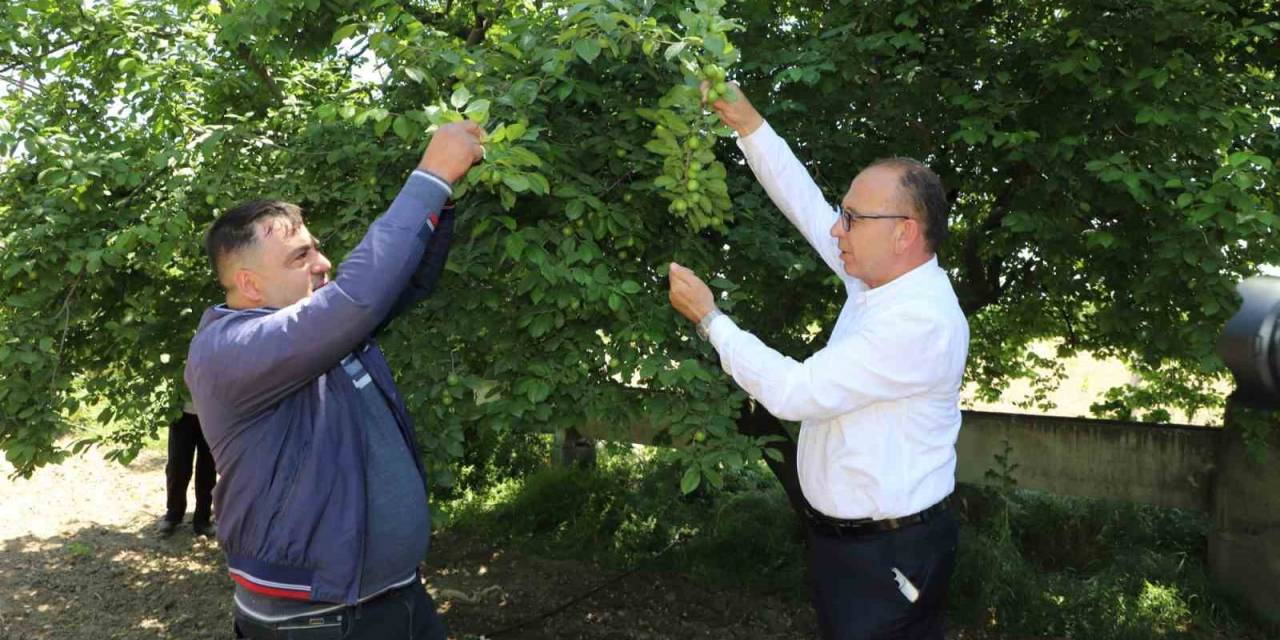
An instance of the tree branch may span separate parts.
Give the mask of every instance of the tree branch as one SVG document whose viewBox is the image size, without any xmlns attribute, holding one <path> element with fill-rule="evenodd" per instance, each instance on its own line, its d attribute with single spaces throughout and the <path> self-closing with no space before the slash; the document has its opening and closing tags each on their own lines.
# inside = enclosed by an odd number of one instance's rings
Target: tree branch
<svg viewBox="0 0 1280 640">
<path fill-rule="evenodd" d="M 21 80 L 7 78 L 6 76 L 0 75 L 0 80 L 32 94 L 38 94 L 38 90 L 30 86 Z"/>
<path fill-rule="evenodd" d="M 254 55 L 246 44 L 240 43 L 236 50 L 236 55 L 257 75 L 258 75 L 277 102 L 284 102 L 284 96 L 268 70 Z"/>
<path fill-rule="evenodd" d="M 1004 262 L 1001 257 L 993 254 L 983 257 L 982 248 L 1002 225 L 1011 208 L 1013 195 L 1023 188 L 1033 173 L 1030 166 L 1021 163 L 1016 165 L 1010 180 L 1003 191 L 997 195 L 989 216 L 966 237 L 961 258 L 965 268 L 967 279 L 962 284 L 960 295 L 961 306 L 967 316 L 999 300 L 1004 291 L 1002 281 Z"/>
<path fill-rule="evenodd" d="M 474 25 L 466 40 L 466 45 L 468 48 L 476 45 L 483 41 L 488 29 L 493 23 L 493 19 L 488 19 L 480 10 L 478 1 L 473 4 L 476 20 Z M 502 11 L 502 2 L 497 2 L 492 13 L 497 14 Z"/>
</svg>

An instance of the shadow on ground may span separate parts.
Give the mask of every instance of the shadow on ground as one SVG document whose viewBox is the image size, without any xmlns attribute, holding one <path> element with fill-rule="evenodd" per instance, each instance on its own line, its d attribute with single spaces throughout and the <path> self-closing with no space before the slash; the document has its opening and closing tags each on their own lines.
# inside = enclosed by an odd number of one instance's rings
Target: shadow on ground
<svg viewBox="0 0 1280 640">
<path fill-rule="evenodd" d="M 150 532 L 151 521 L 125 527 L 90 526 L 65 535 L 46 538 L 26 536 L 5 541 L 0 559 L 0 636 L 8 640 L 69 640 L 82 639 L 229 638 L 230 588 L 215 541 L 194 537 L 187 527 L 167 539 L 160 539 Z"/>
</svg>

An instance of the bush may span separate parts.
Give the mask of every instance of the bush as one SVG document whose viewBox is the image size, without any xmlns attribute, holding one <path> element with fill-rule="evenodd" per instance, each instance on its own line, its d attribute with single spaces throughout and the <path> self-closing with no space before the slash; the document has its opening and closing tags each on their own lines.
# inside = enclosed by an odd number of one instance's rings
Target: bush
<svg viewBox="0 0 1280 640">
<path fill-rule="evenodd" d="M 956 572 L 952 584 L 950 612 L 954 623 L 1001 633 L 1109 640 L 1147 640 L 1181 638 L 1268 638 L 1236 602 L 1211 588 L 1205 569 L 1206 516 L 1185 511 L 1013 491 L 960 487 L 955 498 L 962 525 Z M 554 557 L 586 558 L 606 565 L 680 570 L 709 583 L 738 585 L 791 597 L 798 604 L 807 600 L 803 536 L 784 494 L 762 464 L 726 476 L 722 490 L 704 485 L 688 496 L 678 489 L 681 467 L 672 452 L 612 445 L 603 451 L 598 469 L 549 468 L 474 490 L 441 506 L 443 526 Z"/>
</svg>

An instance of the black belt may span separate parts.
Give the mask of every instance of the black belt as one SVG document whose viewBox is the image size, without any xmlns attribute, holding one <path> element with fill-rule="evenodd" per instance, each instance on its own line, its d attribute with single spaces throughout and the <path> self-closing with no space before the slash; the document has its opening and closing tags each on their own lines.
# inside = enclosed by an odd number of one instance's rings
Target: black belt
<svg viewBox="0 0 1280 640">
<path fill-rule="evenodd" d="M 924 522 L 947 511 L 949 497 L 919 512 L 901 517 L 875 520 L 869 518 L 849 520 L 830 517 L 815 510 L 811 507 L 805 508 L 810 525 L 818 532 L 837 537 L 863 535 L 872 533 L 889 531 Z"/>
</svg>

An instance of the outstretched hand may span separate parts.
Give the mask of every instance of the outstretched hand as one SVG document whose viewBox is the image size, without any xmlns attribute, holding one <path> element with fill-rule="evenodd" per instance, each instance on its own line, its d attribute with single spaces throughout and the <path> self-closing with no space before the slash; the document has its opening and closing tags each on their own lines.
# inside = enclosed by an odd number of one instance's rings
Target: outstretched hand
<svg viewBox="0 0 1280 640">
<path fill-rule="evenodd" d="M 764 122 L 763 118 L 742 92 L 736 82 L 728 82 L 724 84 L 724 96 L 717 95 L 710 105 L 711 109 L 715 111 L 723 123 L 736 131 L 740 137 L 748 136 L 759 128 Z M 712 85 L 709 81 L 704 80 L 700 86 L 703 101 L 705 105 Z"/>
<path fill-rule="evenodd" d="M 486 133 L 477 123 L 469 120 L 441 125 L 432 137 L 418 167 L 454 183 L 464 177 L 470 168 L 484 157 L 483 141 Z"/>
<path fill-rule="evenodd" d="M 672 261 L 669 270 L 669 295 L 672 306 L 682 315 L 694 323 L 698 322 L 715 307 L 713 294 L 707 285 L 689 269 Z"/>
</svg>

